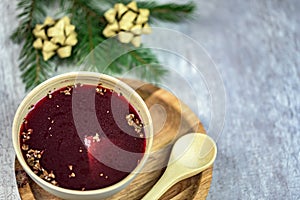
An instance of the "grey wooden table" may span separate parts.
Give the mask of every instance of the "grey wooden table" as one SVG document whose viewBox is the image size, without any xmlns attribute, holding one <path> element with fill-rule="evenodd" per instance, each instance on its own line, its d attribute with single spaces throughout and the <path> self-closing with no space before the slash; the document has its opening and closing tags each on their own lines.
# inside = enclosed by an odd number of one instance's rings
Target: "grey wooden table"
<svg viewBox="0 0 300 200">
<path fill-rule="evenodd" d="M 197 0 L 198 8 L 196 21 L 178 25 L 162 24 L 167 27 L 178 30 L 190 36 L 203 45 L 214 61 L 223 79 L 227 95 L 225 126 L 222 133 L 218 138 L 217 143 L 219 150 L 215 164 L 212 184 L 208 199 L 300 199 L 300 13 L 300 0 L 251 0 L 247 1 L 235 0 Z M 18 68 L 18 56 L 20 48 L 9 40 L 9 36 L 17 24 L 15 9 L 17 0 L 2 0 L 0 8 L 1 17 L 0 38 L 0 103 L 0 123 L 1 127 L 0 138 L 0 199 L 19 199 L 14 174 L 14 163 L 15 155 L 12 147 L 11 136 L 11 125 L 14 114 L 25 93 Z M 208 126 L 209 116 L 204 112 L 198 114 L 206 127 Z M 176 64 L 181 73 L 189 75 L 190 71 L 181 70 L 185 67 L 176 62 Z M 193 108 L 193 103 L 185 102 Z M 193 48 L 187 51 L 194 54 Z M 196 78 L 190 80 L 196 82 Z"/>
</svg>

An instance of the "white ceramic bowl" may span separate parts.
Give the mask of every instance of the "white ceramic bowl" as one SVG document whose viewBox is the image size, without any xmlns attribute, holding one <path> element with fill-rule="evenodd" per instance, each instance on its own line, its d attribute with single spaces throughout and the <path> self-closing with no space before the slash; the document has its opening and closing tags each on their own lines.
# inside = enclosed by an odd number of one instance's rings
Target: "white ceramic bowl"
<svg viewBox="0 0 300 200">
<path fill-rule="evenodd" d="M 117 79 L 107 75 L 97 73 L 85 72 L 73 72 L 60 75 L 52 78 L 42 83 L 33 89 L 22 101 L 15 115 L 12 128 L 12 136 L 14 148 L 17 158 L 25 171 L 33 180 L 45 190 L 60 198 L 67 199 L 78 199 L 82 200 L 93 199 L 102 199 L 110 197 L 126 187 L 142 169 L 150 153 L 150 149 L 152 145 L 153 137 L 153 129 L 151 117 L 148 108 L 140 96 L 131 88 L 128 85 Z M 146 146 L 144 155 L 137 167 L 126 177 L 117 183 L 108 187 L 95 190 L 81 191 L 67 189 L 52 185 L 36 175 L 30 168 L 25 161 L 20 146 L 19 132 L 23 121 L 29 111 L 29 107 L 37 103 L 41 99 L 46 96 L 48 92 L 77 83 L 97 85 L 100 81 L 103 87 L 113 89 L 117 92 L 122 92 L 123 95 L 129 102 L 139 113 L 144 125 L 146 140 Z"/>
</svg>

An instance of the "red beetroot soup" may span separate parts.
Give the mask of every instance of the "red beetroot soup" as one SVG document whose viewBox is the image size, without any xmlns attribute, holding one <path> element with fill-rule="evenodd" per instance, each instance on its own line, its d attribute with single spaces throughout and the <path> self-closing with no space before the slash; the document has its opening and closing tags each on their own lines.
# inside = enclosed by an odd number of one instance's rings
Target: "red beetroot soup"
<svg viewBox="0 0 300 200">
<path fill-rule="evenodd" d="M 20 142 L 23 156 L 33 172 L 46 181 L 64 188 L 78 190 L 90 190 L 103 188 L 115 184 L 127 176 L 138 165 L 144 154 L 146 142 L 143 124 L 137 111 L 122 95 L 101 86 L 85 85 L 75 85 L 59 89 L 50 93 L 31 108 L 21 127 L 20 134 Z"/>
</svg>

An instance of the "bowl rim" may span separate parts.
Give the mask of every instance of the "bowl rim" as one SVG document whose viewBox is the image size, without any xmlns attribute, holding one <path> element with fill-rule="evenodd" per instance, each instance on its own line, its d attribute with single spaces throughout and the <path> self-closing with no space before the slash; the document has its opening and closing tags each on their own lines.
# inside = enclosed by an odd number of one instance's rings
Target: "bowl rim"
<svg viewBox="0 0 300 200">
<path fill-rule="evenodd" d="M 67 194 L 84 196 L 102 194 L 111 192 L 126 185 L 128 183 L 140 172 L 149 156 L 150 152 L 153 142 L 153 124 L 149 109 L 144 101 L 138 93 L 132 88 L 121 80 L 111 76 L 102 73 L 94 72 L 79 71 L 77 72 L 70 72 L 61 74 L 48 79 L 40 84 L 34 88 L 24 97 L 19 106 L 15 114 L 12 126 L 12 138 L 13 142 L 14 150 L 19 161 L 26 173 L 35 179 L 34 181 L 39 183 L 55 191 L 58 191 Z M 35 174 L 27 164 L 22 154 L 21 149 L 19 145 L 19 130 L 18 129 L 20 121 L 17 120 L 17 116 L 20 114 L 24 107 L 25 101 L 33 96 L 41 90 L 42 88 L 47 87 L 47 84 L 58 81 L 65 78 L 72 79 L 76 80 L 76 77 L 89 77 L 103 79 L 107 80 L 116 84 L 133 95 L 134 95 L 145 112 L 149 121 L 149 135 L 146 139 L 148 143 L 146 146 L 144 154 L 141 160 L 137 166 L 126 177 L 122 179 L 118 182 L 112 185 L 103 188 L 91 190 L 82 191 L 78 190 L 74 190 L 56 186 L 46 181 Z M 14 134 L 18 134 L 17 138 Z"/>
</svg>

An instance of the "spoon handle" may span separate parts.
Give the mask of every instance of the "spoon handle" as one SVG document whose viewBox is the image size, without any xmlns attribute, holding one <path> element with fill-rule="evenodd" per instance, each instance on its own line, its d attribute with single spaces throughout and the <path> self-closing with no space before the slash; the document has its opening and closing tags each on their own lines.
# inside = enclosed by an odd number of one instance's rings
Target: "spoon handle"
<svg viewBox="0 0 300 200">
<path fill-rule="evenodd" d="M 174 168 L 170 167 L 168 167 L 161 178 L 159 180 L 152 188 L 142 199 L 143 200 L 157 200 L 173 185 L 179 181 L 176 178 Z"/>
</svg>

